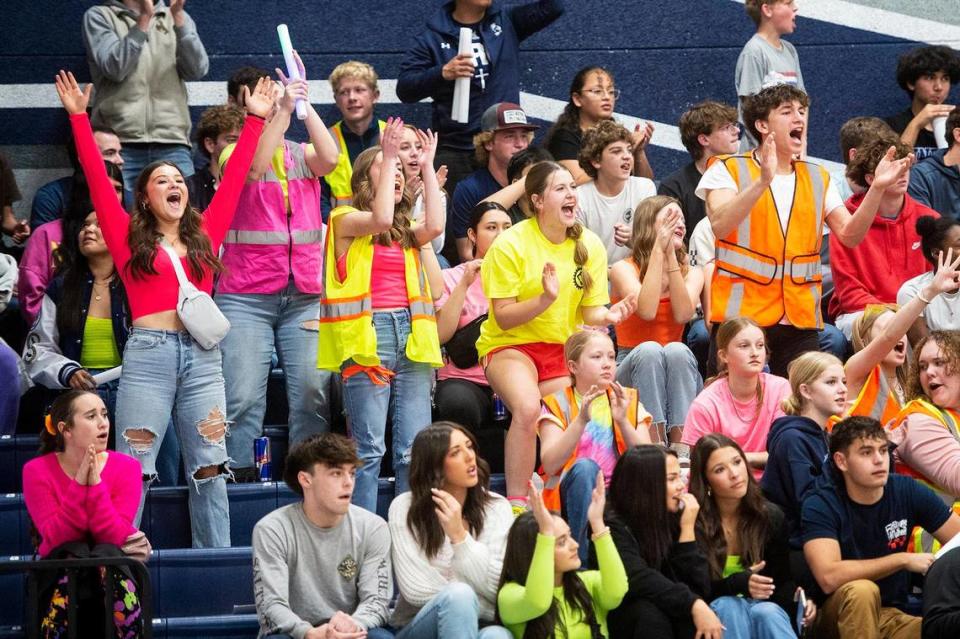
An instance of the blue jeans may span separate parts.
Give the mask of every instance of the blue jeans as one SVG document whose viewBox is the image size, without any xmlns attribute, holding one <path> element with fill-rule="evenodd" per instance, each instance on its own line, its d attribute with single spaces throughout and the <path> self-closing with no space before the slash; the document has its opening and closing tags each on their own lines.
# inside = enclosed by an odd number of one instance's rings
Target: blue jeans
<svg viewBox="0 0 960 639">
<path fill-rule="evenodd" d="M 849 342 L 841 330 L 831 324 L 824 323 L 824 328 L 818 331 L 818 339 L 820 350 L 834 355 L 842 361 L 845 361 L 850 346 Z"/>
<path fill-rule="evenodd" d="M 580 458 L 568 469 L 561 481 L 560 488 L 562 515 L 570 528 L 571 534 L 577 542 L 579 546 L 578 552 L 583 566 L 586 567 L 589 552 L 589 543 L 587 514 L 596 480 L 599 467 L 596 462 L 588 458 Z"/>
<path fill-rule="evenodd" d="M 204 351 L 186 332 L 135 328 L 130 331 L 123 356 L 124 365 L 117 400 L 117 450 L 139 459 L 144 476 L 144 495 L 157 474 L 156 457 L 172 419 L 181 447 L 184 468 L 194 487 L 188 492 L 193 547 L 230 547 L 230 520 L 226 486 L 228 457 L 223 436 L 203 436 L 200 431 L 225 418 L 223 411 L 226 405 L 219 347 Z M 199 479 L 194 474 L 206 467 L 217 468 L 216 475 Z M 129 432 L 140 430 L 153 434 L 152 442 L 144 443 L 142 434 Z M 135 524 L 139 525 L 143 502 L 143 495 Z"/>
<path fill-rule="evenodd" d="M 654 424 L 660 426 L 667 432 L 674 428 L 683 428 L 690 405 L 703 386 L 696 359 L 690 349 L 684 343 L 672 342 L 663 347 L 658 342 L 648 341 L 640 344 L 631 349 L 618 349 L 617 358 L 618 366 L 616 380 L 624 386 L 637 389 L 640 401 L 651 416 Z"/>
<path fill-rule="evenodd" d="M 366 639 L 394 639 L 395 634 L 390 629 L 381 627 L 367 629 Z M 293 639 L 292 635 L 278 634 L 272 634 L 264 637 L 263 639 Z"/>
<path fill-rule="evenodd" d="M 415 616 L 410 622 L 396 634 L 396 639 L 512 639 L 512 635 L 505 627 L 493 625 L 480 629 L 478 615 L 479 605 L 477 595 L 471 587 L 461 582 L 451 582 L 433 597 Z"/>
<path fill-rule="evenodd" d="M 194 170 L 191 147 L 186 145 L 173 144 L 133 143 L 124 143 L 122 151 L 124 162 L 122 169 L 125 191 L 125 202 L 133 203 L 133 190 L 140 172 L 150 163 L 160 160 L 168 160 L 177 165 L 184 177 L 193 176 Z"/>
<path fill-rule="evenodd" d="M 702 377 L 706 375 L 707 361 L 709 355 L 710 345 L 710 337 L 703 318 L 694 320 L 689 323 L 685 339 L 685 343 L 694 355 L 698 364 L 698 369 Z"/>
<path fill-rule="evenodd" d="M 374 312 L 372 320 L 376 332 L 377 354 L 381 361 L 381 366 L 396 373 L 389 384 L 376 384 L 364 373 L 356 373 L 343 381 L 343 393 L 344 407 L 348 417 L 351 437 L 355 440 L 362 465 L 357 471 L 352 503 L 375 513 L 381 460 L 385 453 L 385 432 L 388 414 L 392 414 L 393 467 L 396 480 L 396 495 L 409 490 L 408 473 L 411 446 L 417 433 L 431 423 L 431 392 L 434 369 L 428 364 L 409 360 L 404 352 L 411 329 L 410 314 L 408 310 L 387 312 Z M 354 364 L 353 360 L 348 360 L 343 368 Z"/>
<path fill-rule="evenodd" d="M 787 613 L 778 605 L 771 601 L 762 601 L 738 596 L 722 596 L 713 601 L 709 604 L 726 628 L 724 639 L 768 639 L 795 638 L 796 634 Z"/>
<path fill-rule="evenodd" d="M 266 404 L 267 386 L 274 346 L 279 354 L 279 362 L 284 372 L 289 410 L 289 440 L 291 445 L 316 434 L 329 431 L 330 410 L 329 399 L 332 373 L 317 368 L 318 335 L 315 329 L 305 328 L 303 323 L 316 321 L 319 311 L 318 295 L 300 293 L 291 282 L 285 290 L 274 294 L 217 294 L 216 303 L 231 324 L 231 329 L 221 343 L 228 414 L 233 423 L 227 445 L 228 454 L 237 468 L 254 466 L 253 441 L 262 434 Z"/>
</svg>

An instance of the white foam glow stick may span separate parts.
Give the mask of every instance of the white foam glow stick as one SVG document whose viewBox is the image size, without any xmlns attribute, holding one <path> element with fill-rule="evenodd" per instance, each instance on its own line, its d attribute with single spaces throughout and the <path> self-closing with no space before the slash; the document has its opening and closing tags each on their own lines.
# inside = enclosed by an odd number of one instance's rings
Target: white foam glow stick
<svg viewBox="0 0 960 639">
<path fill-rule="evenodd" d="M 122 372 L 122 366 L 118 366 L 104 371 L 93 376 L 94 381 L 98 386 L 109 382 L 119 378 Z"/>
<path fill-rule="evenodd" d="M 455 79 L 454 92 L 452 110 L 452 116 L 455 121 L 466 124 L 469 120 L 470 85 L 472 77 L 464 77 Z M 472 29 L 461 26 L 459 34 L 458 55 L 467 54 L 472 54 Z"/>
<path fill-rule="evenodd" d="M 293 48 L 289 34 L 288 28 L 286 24 L 281 24 L 277 26 L 277 30 L 284 59 L 288 77 L 291 81 L 302 79 L 300 75 L 299 68 L 293 55 Z M 307 106 L 304 100 L 298 99 L 296 102 L 296 111 L 298 120 L 305 120 L 307 117 Z"/>
</svg>

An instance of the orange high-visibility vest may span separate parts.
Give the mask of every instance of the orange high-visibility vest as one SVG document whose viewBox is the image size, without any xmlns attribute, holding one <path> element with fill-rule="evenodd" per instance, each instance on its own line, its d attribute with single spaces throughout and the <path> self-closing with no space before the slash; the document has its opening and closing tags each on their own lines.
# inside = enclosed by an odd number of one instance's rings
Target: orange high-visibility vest
<svg viewBox="0 0 960 639">
<path fill-rule="evenodd" d="M 916 399 L 904 405 L 892 422 L 884 426 L 890 433 L 904 425 L 910 415 L 917 414 L 925 415 L 934 419 L 950 432 L 954 438 L 960 441 L 960 415 L 953 411 L 940 408 L 924 400 Z M 950 495 L 917 470 L 898 460 L 895 469 L 898 473 L 912 477 L 925 485 L 935 492 L 955 513 L 960 514 L 960 503 L 955 495 Z M 911 539 L 908 545 L 908 552 L 936 552 L 941 545 L 932 536 L 932 531 L 925 531 L 917 525 L 912 532 Z"/>
<path fill-rule="evenodd" d="M 864 416 L 871 417 L 879 421 L 885 427 L 898 417 L 901 407 L 896 395 L 892 391 L 880 365 L 877 365 L 869 374 L 853 404 L 846 410 L 842 416 L 834 416 L 829 419 L 827 425 L 827 431 L 831 432 L 836 423 L 842 419 L 851 416 Z"/>
<path fill-rule="evenodd" d="M 794 164 L 796 180 L 793 202 L 785 235 L 782 229 L 772 191 L 768 188 L 735 229 L 725 237 L 716 239 L 716 268 L 712 278 L 710 321 L 717 323 L 741 316 L 748 317 L 765 327 L 778 324 L 783 319 L 797 328 L 820 329 L 823 325 L 820 307 L 822 284 L 820 252 L 824 220 L 823 211 L 829 177 L 824 167 L 797 160 Z M 752 155 L 714 156 L 708 163 L 722 161 L 741 191 L 760 178 L 760 167 Z"/>
<path fill-rule="evenodd" d="M 550 413 L 560 421 L 564 430 L 576 419 L 580 411 L 580 407 L 576 400 L 575 391 L 571 385 L 542 399 L 545 406 L 549 409 Z M 561 508 L 560 485 L 564 476 L 577 460 L 576 449 L 567 460 L 559 473 L 545 478 L 544 488 L 542 492 L 542 497 L 547 508 L 559 512 Z M 644 427 L 649 428 L 652 418 L 645 410 L 641 413 L 638 409 L 639 404 L 637 391 L 632 388 L 624 387 L 628 407 L 626 417 L 628 422 L 637 426 L 638 415 L 642 414 Z M 618 456 L 623 454 L 627 447 L 620 428 L 614 419 L 613 428 Z M 611 391 L 607 390 L 607 397 L 609 402 Z"/>
</svg>

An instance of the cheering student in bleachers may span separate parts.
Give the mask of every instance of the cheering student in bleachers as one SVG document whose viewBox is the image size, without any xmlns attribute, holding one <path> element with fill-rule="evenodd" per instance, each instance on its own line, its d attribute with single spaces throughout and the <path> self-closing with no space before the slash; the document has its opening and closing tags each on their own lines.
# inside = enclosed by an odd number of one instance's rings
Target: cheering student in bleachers
<svg viewBox="0 0 960 639">
<path fill-rule="evenodd" d="M 226 488 L 229 459 L 224 442 L 227 427 L 220 347 L 203 348 L 185 329 L 178 313 L 179 278 L 166 250 L 171 248 L 180 258 L 182 270 L 198 290 L 210 294 L 214 273 L 223 270 L 217 254 L 232 220 L 266 117 L 273 106 L 272 84 L 264 78 L 252 93 L 245 88 L 247 115 L 239 143 L 211 206 L 203 214 L 190 207 L 183 176 L 175 165 L 165 160 L 147 165 L 136 180 L 133 212 L 129 216 L 120 205 L 97 150 L 85 111 L 93 85 L 82 91 L 71 73 L 61 72 L 56 81 L 58 94 L 70 118 L 82 168 L 86 174 L 100 229 L 128 295 L 133 323 L 123 354 L 123 368 L 117 400 L 118 450 L 129 453 L 141 461 L 145 490 L 156 478 L 156 456 L 173 413 L 185 469 L 194 482 L 189 494 L 193 545 L 199 547 L 230 546 L 229 512 Z"/>
<path fill-rule="evenodd" d="M 533 139 L 536 126 L 528 122 L 526 114 L 518 104 L 508 103 L 499 103 L 488 108 L 481 119 L 481 132 L 474 136 L 475 155 L 480 168 L 466 176 L 457 184 L 449 214 L 449 229 L 456 242 L 456 253 L 450 257 L 469 262 L 472 247 L 467 235 L 468 222 L 472 208 L 479 202 L 500 190 L 509 184 L 508 167 L 512 158 L 528 148 Z"/>
<path fill-rule="evenodd" d="M 436 157 L 437 166 L 446 165 L 449 169 L 449 191 L 454 194 L 459 182 L 475 169 L 473 139 L 483 128 L 481 119 L 490 107 L 501 102 L 519 103 L 519 44 L 552 23 L 564 13 L 564 0 L 539 0 L 520 5 L 506 6 L 486 0 L 451 0 L 434 11 L 402 60 L 397 81 L 397 94 L 403 102 L 414 103 L 428 97 L 432 98 L 432 129 L 439 135 L 441 144 Z M 470 97 L 467 123 L 457 122 L 452 109 L 455 83 L 458 78 L 470 78 Z M 472 53 L 458 55 L 460 28 L 469 28 L 472 33 Z M 469 213 L 477 198 L 463 213 Z"/>
<path fill-rule="evenodd" d="M 167 6 L 160 0 L 109 0 L 87 9 L 83 17 L 82 33 L 93 84 L 98 88 L 92 104 L 91 122 L 96 126 L 107 126 L 113 129 L 125 146 L 124 183 L 131 189 L 142 170 L 152 161 L 165 160 L 175 163 L 184 177 L 194 173 L 189 135 L 191 124 L 187 98 L 186 81 L 199 80 L 208 73 L 209 60 L 193 19 L 185 12 L 185 0 L 174 0 Z"/>
<path fill-rule="evenodd" d="M 609 265 L 629 255 L 632 235 L 631 221 L 636 208 L 644 199 L 656 194 L 656 188 L 651 179 L 631 175 L 633 164 L 632 138 L 628 130 L 613 120 L 604 120 L 585 132 L 578 160 L 583 170 L 592 180 L 577 187 L 580 221 L 589 229 L 596 233 L 605 244 Z"/>
<path fill-rule="evenodd" d="M 444 367 L 440 369 L 434 396 L 435 416 L 437 420 L 448 420 L 465 426 L 475 434 L 494 423 L 493 393 L 478 359 L 476 343 L 480 328 L 489 311 L 489 303 L 483 292 L 482 282 L 479 273 L 482 261 L 494 240 L 513 224 L 502 206 L 493 202 L 480 202 L 472 211 L 468 236 L 474 247 L 472 260 L 442 271 L 443 291 L 436 303 L 437 326 L 440 341 L 445 347 L 447 357 Z"/>
<path fill-rule="evenodd" d="M 106 404 L 110 417 L 114 418 L 118 384 L 116 380 L 98 386 L 93 375 L 121 365 L 121 357 L 128 335 L 130 314 L 125 289 L 116 271 L 114 261 L 106 246 L 88 190 L 74 185 L 71 210 L 63 220 L 64 238 L 56 252 L 59 263 L 56 276 L 46 290 L 38 317 L 26 341 L 23 360 L 32 381 L 49 389 L 70 389 L 95 391 Z M 113 181 L 119 198 L 123 191 L 120 172 L 111 163 L 105 163 L 109 172 L 117 172 Z"/>
<path fill-rule="evenodd" d="M 937 152 L 938 145 L 933 133 L 932 123 L 935 118 L 947 116 L 953 110 L 953 106 L 944 103 L 949 97 L 951 86 L 960 80 L 960 55 L 948 46 L 937 45 L 915 48 L 902 54 L 897 61 L 896 81 L 911 99 L 911 105 L 901 113 L 887 117 L 886 121 L 899 136 L 903 143 L 913 147 L 919 161 Z"/>
<path fill-rule="evenodd" d="M 564 345 L 564 355 L 570 374 L 571 386 L 543 398 L 543 411 L 537 424 L 541 443 L 541 458 L 545 484 L 542 497 L 552 511 L 561 512 L 569 524 L 570 534 L 579 546 L 580 560 L 586 564 L 588 549 L 587 528 L 592 495 L 598 480 L 609 483 L 617 459 L 631 446 L 651 443 L 650 428 L 652 419 L 637 398 L 637 389 L 624 387 L 615 381 L 616 371 L 615 348 L 606 330 L 584 330 L 573 334 Z"/>
<path fill-rule="evenodd" d="M 855 322 L 853 335 L 854 355 L 849 358 L 844 366 L 850 397 L 855 398 L 843 415 L 861 415 L 873 417 L 886 427 L 906 401 L 907 368 L 906 364 L 908 341 L 906 334 L 909 328 L 929 304 L 941 294 L 956 290 L 960 263 L 960 255 L 954 260 L 951 248 L 946 254 L 940 253 L 937 273 L 933 280 L 899 309 L 893 305 L 871 305 Z"/>
<path fill-rule="evenodd" d="M 599 570 L 580 570 L 584 563 L 577 554 L 578 543 L 566 522 L 554 512 L 550 512 L 535 487 L 531 483 L 529 497 L 532 512 L 523 513 L 514 521 L 508 536 L 498 597 L 498 617 L 512 631 L 514 639 L 549 639 L 555 637 L 607 637 L 606 614 L 621 603 L 628 588 L 627 576 L 608 527 L 604 524 L 605 487 L 599 480 L 591 493 L 588 514 Z"/>
<path fill-rule="evenodd" d="M 805 351 L 818 350 L 818 331 L 824 325 L 820 310 L 822 283 L 820 252 L 824 223 L 844 246 L 856 246 L 869 230 L 886 189 L 900 182 L 912 163 L 912 155 L 895 161 L 892 146 L 873 171 L 873 182 L 853 215 L 846 209 L 825 169 L 817 165 L 794 159 L 802 150 L 809 100 L 806 94 L 791 85 L 781 84 L 763 90 L 745 102 L 744 117 L 747 126 L 761 141 L 760 147 L 749 154 L 714 158 L 696 190 L 706 201 L 708 215 L 716 240 L 716 263 L 710 286 L 710 320 L 716 324 L 739 316 L 748 317 L 766 329 L 772 374 L 785 375 L 790 362 Z"/>
<path fill-rule="evenodd" d="M 192 206 L 203 211 L 209 206 L 222 178 L 222 166 L 219 161 L 221 154 L 225 148 L 236 143 L 243 126 L 243 110 L 234 105 L 219 105 L 205 109 L 196 126 L 195 137 L 199 151 L 207 160 L 207 165 L 199 169 L 186 180 Z"/>
<path fill-rule="evenodd" d="M 382 627 L 386 623 L 393 591 L 390 555 L 390 535 L 386 522 L 378 516 L 350 503 L 357 468 L 360 464 L 354 443 L 342 435 L 326 433 L 308 438 L 293 446 L 285 461 L 284 480 L 302 499 L 272 512 L 260 520 L 254 528 L 252 540 L 255 599 L 262 637 L 316 639 L 365 636 L 369 639 L 387 639 L 394 635 Z"/>
<path fill-rule="evenodd" d="M 477 455 L 476 439 L 468 430 L 451 422 L 437 422 L 420 431 L 415 438 L 410 456 L 410 491 L 397 496 L 390 505 L 388 518 L 392 541 L 393 567 L 401 593 L 390 624 L 398 628 L 397 639 L 503 639 L 512 636 L 504 627 L 494 625 L 498 589 L 508 530 L 513 521 L 510 504 L 501 496 L 489 491 L 489 465 Z"/>
<path fill-rule="evenodd" d="M 390 119 L 381 137 L 381 145 L 369 148 L 356 158 L 352 180 L 355 205 L 339 207 L 331 211 L 323 260 L 324 290 L 320 302 L 318 366 L 342 375 L 344 406 L 362 465 L 358 470 L 353 502 L 373 512 L 376 507 L 378 477 L 385 450 L 385 430 L 392 411 L 393 459 L 397 495 L 407 490 L 410 450 L 415 434 L 430 423 L 433 368 L 442 365 L 431 289 L 421 264 L 421 250 L 433 254 L 430 242 L 443 232 L 442 197 L 433 162 L 437 138 L 433 133 L 417 131 L 423 150 L 420 160 L 425 212 L 423 223 L 411 224 L 412 195 L 407 191 L 398 152 L 404 123 L 398 119 Z"/>
<path fill-rule="evenodd" d="M 768 459 L 760 484 L 766 497 L 783 511 L 786 518 L 791 548 L 797 551 L 801 550 L 800 533 L 800 508 L 815 479 L 820 476 L 828 453 L 828 423 L 833 416 L 842 414 L 846 404 L 847 391 L 842 363 L 833 354 L 811 351 L 800 356 L 790 364 L 789 379 L 792 393 L 783 401 L 782 409 L 787 414 L 772 421 L 766 444 Z"/>
<path fill-rule="evenodd" d="M 516 153 L 511 159 L 507 167 L 507 176 L 508 186 L 486 197 L 482 202 L 494 202 L 506 209 L 513 223 L 516 224 L 533 215 L 530 204 L 525 192 L 525 178 L 531 167 L 540 162 L 553 160 L 551 154 L 542 147 L 535 146 Z"/>
<path fill-rule="evenodd" d="M 940 217 L 937 212 L 919 203 L 906 193 L 910 178 L 909 172 L 883 193 L 876 216 L 862 242 L 854 248 L 847 248 L 831 234 L 829 251 L 834 284 L 834 293 L 830 300 L 830 314 L 836 317 L 835 324 L 849 339 L 855 319 L 871 304 L 888 304 L 896 301 L 897 292 L 903 282 L 924 272 L 927 266 L 921 247 L 920 237 L 916 230 L 916 223 L 921 216 Z M 846 201 L 847 210 L 855 211 L 865 196 L 865 191 L 873 181 L 875 168 L 891 145 L 896 148 L 896 157 L 903 158 L 910 154 L 910 149 L 895 138 L 880 138 L 868 142 L 857 148 L 855 158 L 848 163 L 846 176 L 863 190 Z"/>
<path fill-rule="evenodd" d="M 137 460 L 121 453 L 106 450 L 110 425 L 106 406 L 94 392 L 70 389 L 53 403 L 41 433 L 39 455 L 23 467 L 24 500 L 31 520 L 39 537 L 39 554 L 43 559 L 130 556 L 145 563 L 150 554 L 150 543 L 134 523 L 141 497 L 140 466 Z M 41 603 L 40 632 L 42 636 L 58 636 L 65 631 L 71 606 L 93 607 L 104 602 L 103 590 L 107 589 L 107 601 L 114 601 L 111 616 L 119 637 L 140 636 L 142 625 L 138 587 L 128 569 L 109 567 L 104 572 L 83 570 L 50 575 L 48 583 L 40 583 Z M 94 614 L 87 627 L 80 625 L 77 636 L 102 636 L 104 621 Z M 95 588 L 89 600 L 69 601 L 71 593 L 84 593 L 84 588 L 75 582 L 71 588 L 67 580 L 78 580 Z"/>
<path fill-rule="evenodd" d="M 917 478 L 936 490 L 945 502 L 952 503 L 960 499 L 960 396 L 960 338 L 955 331 L 933 331 L 919 343 L 914 351 L 913 360 L 907 385 L 907 395 L 910 400 L 902 409 L 894 421 L 887 425 L 891 441 L 896 445 L 895 453 L 899 471 Z"/>
<path fill-rule="evenodd" d="M 926 287 L 932 283 L 936 275 L 940 257 L 952 248 L 954 255 L 960 256 L 960 220 L 946 216 L 938 218 L 925 217 L 917 220 L 916 230 L 921 239 L 921 249 L 925 258 L 931 269 L 903 283 L 897 294 L 897 304 L 904 306 Z M 960 290 L 955 288 L 930 298 L 930 303 L 925 307 L 908 332 L 911 344 L 915 344 L 933 330 L 960 330 L 960 314 L 955 312 L 960 306 Z"/>
<path fill-rule="evenodd" d="M 690 489 L 700 505 L 696 536 L 709 566 L 711 581 L 711 606 L 725 626 L 728 636 L 745 639 L 795 636 L 791 619 L 796 611 L 794 578 L 791 573 L 786 520 L 780 508 L 765 499 L 758 484 L 751 474 L 743 451 L 737 443 L 724 435 L 714 433 L 702 437 L 692 451 Z M 816 605 L 811 598 L 807 603 L 803 618 L 805 624 L 810 625 L 816 617 Z"/>
<path fill-rule="evenodd" d="M 720 370 L 717 376 L 707 382 L 705 388 L 694 400 L 689 410 L 681 442 L 693 447 L 704 434 L 721 433 L 736 441 L 744 451 L 755 476 L 759 481 L 767 461 L 766 440 L 772 422 L 783 414 L 781 403 L 790 393 L 790 385 L 786 379 L 763 371 L 767 356 L 767 344 L 764 330 L 748 317 L 725 321 L 716 332 L 717 348 Z"/>
<path fill-rule="evenodd" d="M 223 245 L 222 259 L 224 270 L 217 283 L 215 301 L 232 326 L 221 345 L 228 414 L 233 423 L 226 447 L 237 482 L 258 480 L 252 442 L 261 435 L 267 400 L 267 384 L 275 348 L 283 371 L 289 412 L 288 424 L 290 444 L 329 429 L 331 373 L 316 368 L 317 335 L 310 327 L 319 314 L 323 225 L 320 215 L 320 190 L 318 178 L 335 167 L 337 156 L 334 140 L 309 101 L 305 68 L 294 51 L 301 79 L 292 81 L 276 69 L 286 89 L 264 130 Z M 304 122 L 311 144 L 300 144 L 285 138 L 297 100 L 306 102 L 308 117 Z M 227 165 L 236 146 L 226 146 L 218 161 Z"/>
<path fill-rule="evenodd" d="M 31 326 L 35 322 L 40 311 L 46 289 L 61 266 L 58 248 L 64 240 L 65 225 L 71 225 L 71 233 L 77 233 L 83 220 L 92 210 L 88 185 L 82 170 L 78 168 L 70 178 L 70 197 L 63 215 L 34 229 L 26 243 L 20 265 L 20 275 L 17 287 L 21 313 Z M 104 166 L 122 205 L 124 189 L 123 176 L 120 166 L 112 162 L 105 161 Z"/>
<path fill-rule="evenodd" d="M 627 574 L 629 587 L 621 605 L 609 613 L 608 622 L 611 637 L 622 639 L 688 639 L 695 636 L 704 639 L 722 639 L 723 629 L 720 621 L 704 599 L 709 597 L 710 577 L 706 558 L 696 543 L 695 528 L 699 507 L 696 497 L 687 493 L 676 452 L 656 446 L 638 446 L 628 450 L 617 462 L 611 482 L 605 519 Z"/>
<path fill-rule="evenodd" d="M 839 422 L 831 432 L 828 465 L 802 506 L 802 529 L 805 557 L 816 580 L 827 597 L 821 606 L 817 624 L 811 629 L 814 635 L 850 639 L 869 637 L 900 639 L 920 637 L 921 619 L 901 611 L 911 591 L 912 574 L 925 574 L 934 560 L 934 555 L 910 549 L 911 533 L 916 525 L 929 532 L 943 544 L 960 532 L 960 521 L 932 490 L 911 478 L 889 472 L 890 457 L 888 435 L 875 419 L 854 415 Z"/>
<path fill-rule="evenodd" d="M 560 116 L 546 134 L 543 145 L 560 164 L 570 172 L 578 185 L 591 181 L 591 176 L 582 168 L 579 159 L 584 134 L 598 123 L 612 118 L 620 90 L 615 88 L 612 72 L 600 66 L 588 66 L 577 71 L 571 82 L 568 102 Z M 637 125 L 631 136 L 631 145 L 634 158 L 633 175 L 653 179 L 653 172 L 645 153 L 645 148 L 651 138 L 654 128 L 648 121 L 643 126 Z"/>
<path fill-rule="evenodd" d="M 520 510 L 526 505 L 526 486 L 534 470 L 536 426 L 540 411 L 540 398 L 552 394 L 568 384 L 568 374 L 562 346 L 581 324 L 604 326 L 621 322 L 634 310 L 635 297 L 628 297 L 608 309 L 606 250 L 599 238 L 576 221 L 577 201 L 575 183 L 567 170 L 552 161 L 535 164 L 525 178 L 525 191 L 536 215 L 506 230 L 491 247 L 481 266 L 484 293 L 490 300 L 491 313 L 482 326 L 477 349 L 491 386 L 513 415 L 506 442 L 505 465 L 508 499 Z"/>
<path fill-rule="evenodd" d="M 423 192 L 423 184 L 420 175 L 422 168 L 420 164 L 423 149 L 417 134 L 417 128 L 409 124 L 405 124 L 402 133 L 402 140 L 399 146 L 398 156 L 403 168 L 406 189 L 410 190 L 414 202 L 410 215 L 412 222 L 422 222 L 424 215 Z M 439 167 L 437 171 L 438 183 L 441 189 L 443 215 L 445 220 L 448 201 L 447 193 L 442 191 L 446 178 L 447 171 L 445 167 Z M 442 267 L 448 266 L 445 259 L 440 254 L 443 249 L 445 239 L 443 233 L 432 240 L 431 244 Z"/>
<path fill-rule="evenodd" d="M 614 301 L 636 294 L 637 302 L 636 311 L 623 321 L 617 329 L 617 380 L 625 386 L 637 389 L 641 401 L 650 413 L 657 430 L 664 432 L 668 442 L 680 442 L 689 407 L 703 386 L 695 356 L 682 340 L 685 326 L 694 316 L 703 288 L 703 270 L 689 263 L 683 240 L 685 233 L 683 214 L 676 200 L 667 196 L 653 196 L 641 202 L 634 213 L 630 256 L 614 264 L 610 271 L 611 294 Z"/>
</svg>

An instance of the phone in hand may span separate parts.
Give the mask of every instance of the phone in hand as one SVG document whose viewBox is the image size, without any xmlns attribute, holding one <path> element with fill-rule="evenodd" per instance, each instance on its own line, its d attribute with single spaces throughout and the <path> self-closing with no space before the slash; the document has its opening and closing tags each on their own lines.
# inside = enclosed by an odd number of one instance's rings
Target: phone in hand
<svg viewBox="0 0 960 639">
<path fill-rule="evenodd" d="M 798 632 L 802 637 L 805 629 L 805 620 L 807 601 L 803 588 L 798 587 L 794 597 L 797 604 L 796 617 L 795 619 Z"/>
</svg>

